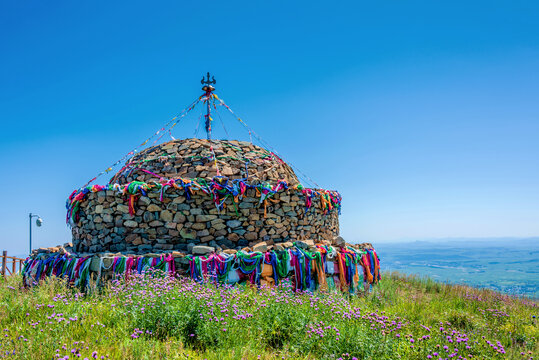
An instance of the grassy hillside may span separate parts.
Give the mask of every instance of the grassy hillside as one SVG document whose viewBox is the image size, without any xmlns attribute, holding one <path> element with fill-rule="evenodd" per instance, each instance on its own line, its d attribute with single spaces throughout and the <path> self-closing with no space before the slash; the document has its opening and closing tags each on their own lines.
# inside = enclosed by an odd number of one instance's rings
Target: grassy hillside
<svg viewBox="0 0 539 360">
<path fill-rule="evenodd" d="M 20 278 L 0 279 L 0 358 L 29 359 L 163 359 L 355 359 L 497 359 L 529 359 L 539 353 L 538 303 L 506 296 L 492 291 L 440 284 L 430 280 L 405 277 L 398 274 L 385 274 L 380 284 L 368 296 L 350 296 L 338 294 L 294 294 L 286 284 L 277 289 L 232 288 L 198 284 L 186 279 L 135 276 L 128 281 L 115 281 L 98 294 L 83 295 L 64 286 L 60 280 L 50 280 L 30 290 L 19 289 Z"/>
</svg>

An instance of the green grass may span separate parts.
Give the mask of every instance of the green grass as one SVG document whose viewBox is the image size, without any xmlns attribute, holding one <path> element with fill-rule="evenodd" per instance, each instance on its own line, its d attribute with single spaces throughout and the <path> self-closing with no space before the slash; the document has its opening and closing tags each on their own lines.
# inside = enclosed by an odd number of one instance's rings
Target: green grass
<svg viewBox="0 0 539 360">
<path fill-rule="evenodd" d="M 79 358 L 140 359 L 354 359 L 408 359 L 447 358 L 458 350 L 453 358 L 480 359 L 527 359 L 539 353 L 538 303 L 508 296 L 492 291 L 439 283 L 429 280 L 392 273 L 384 275 L 380 284 L 365 296 L 334 294 L 293 294 L 287 286 L 275 289 L 244 287 L 229 288 L 194 283 L 187 279 L 173 279 L 156 276 L 136 276 L 127 281 L 117 281 L 98 291 L 85 295 L 66 287 L 62 280 L 50 279 L 31 289 L 20 288 L 21 279 L 16 276 L 0 280 L 0 358 L 29 359 Z"/>
</svg>

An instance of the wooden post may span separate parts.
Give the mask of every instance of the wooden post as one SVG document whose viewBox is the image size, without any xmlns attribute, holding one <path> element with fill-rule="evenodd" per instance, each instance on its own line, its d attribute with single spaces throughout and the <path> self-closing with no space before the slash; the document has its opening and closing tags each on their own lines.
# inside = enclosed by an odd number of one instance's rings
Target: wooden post
<svg viewBox="0 0 539 360">
<path fill-rule="evenodd" d="M 13 258 L 12 261 L 12 275 L 15 275 L 16 271 L 16 262 L 17 262 L 15 258 Z"/>
<path fill-rule="evenodd" d="M 22 275 L 23 264 L 23 260 L 21 260 L 23 259 L 19 260 L 19 271 Z"/>
<path fill-rule="evenodd" d="M 5 250 L 3 251 L 2 262 L 2 274 L 4 277 L 6 273 L 7 259 L 7 251 Z"/>
</svg>

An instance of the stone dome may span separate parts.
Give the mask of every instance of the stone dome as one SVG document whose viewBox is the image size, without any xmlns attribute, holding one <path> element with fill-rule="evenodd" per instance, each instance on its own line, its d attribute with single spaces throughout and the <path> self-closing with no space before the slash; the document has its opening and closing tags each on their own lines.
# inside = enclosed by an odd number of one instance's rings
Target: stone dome
<svg viewBox="0 0 539 360">
<path fill-rule="evenodd" d="M 92 253 L 109 252 L 125 252 L 139 254 L 176 250 L 191 253 L 195 251 L 195 246 L 202 246 L 209 251 L 236 250 L 262 243 L 268 244 L 287 243 L 302 239 L 329 240 L 339 233 L 339 213 L 341 198 L 337 191 L 303 188 L 292 169 L 274 153 L 248 142 L 216 140 L 186 139 L 172 141 L 148 148 L 128 159 L 125 166 L 113 176 L 108 185 L 91 185 L 74 191 L 67 201 L 68 219 L 72 225 L 73 243 L 75 251 Z"/>
<path fill-rule="evenodd" d="M 117 183 L 124 184 L 133 181 L 141 181 L 146 182 L 182 178 L 191 179 L 200 178 L 210 181 L 217 175 L 225 176 L 230 179 L 247 179 L 251 182 L 269 182 L 274 183 L 283 180 L 290 186 L 298 185 L 299 181 L 291 167 L 272 152 L 248 142 L 233 140 L 210 140 L 193 138 L 191 139 L 173 140 L 144 150 L 133 156 L 121 170 L 109 180 L 111 184 Z"/>
</svg>

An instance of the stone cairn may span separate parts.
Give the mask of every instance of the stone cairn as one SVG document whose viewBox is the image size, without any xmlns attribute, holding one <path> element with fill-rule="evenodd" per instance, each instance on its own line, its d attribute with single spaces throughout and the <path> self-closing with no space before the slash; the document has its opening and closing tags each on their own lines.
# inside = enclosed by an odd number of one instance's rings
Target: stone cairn
<svg viewBox="0 0 539 360">
<path fill-rule="evenodd" d="M 88 278 L 88 271 L 106 276 L 108 270 L 128 267 L 143 266 L 141 258 L 153 258 L 152 264 L 186 274 L 194 256 L 213 256 L 221 253 L 227 259 L 233 256 L 241 261 L 251 252 L 261 261 L 267 261 L 278 252 L 292 254 L 292 248 L 303 258 L 307 252 L 336 251 L 349 254 L 357 264 L 360 257 L 366 254 L 373 260 L 371 244 L 350 245 L 339 236 L 340 194 L 335 191 L 303 187 L 291 167 L 273 152 L 248 142 L 211 139 L 210 102 L 218 101 L 231 112 L 230 108 L 213 93 L 209 73 L 203 89 L 206 93 L 197 100 L 207 103 L 206 128 L 208 139 L 187 139 L 170 141 L 146 149 L 127 159 L 124 166 L 112 177 L 108 185 L 88 185 L 73 192 L 67 202 L 67 219 L 72 231 L 72 243 L 52 248 L 37 249 L 32 254 L 25 271 L 29 278 L 41 277 L 43 271 L 48 274 L 69 274 L 70 278 Z M 186 112 L 194 108 L 196 101 Z"/>
</svg>

